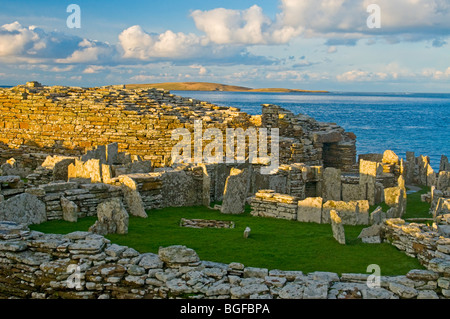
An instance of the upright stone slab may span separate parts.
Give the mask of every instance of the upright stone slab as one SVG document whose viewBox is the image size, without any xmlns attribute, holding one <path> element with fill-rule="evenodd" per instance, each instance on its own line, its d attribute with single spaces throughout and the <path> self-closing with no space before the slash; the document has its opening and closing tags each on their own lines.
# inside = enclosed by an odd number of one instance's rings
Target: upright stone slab
<svg viewBox="0 0 450 319">
<path fill-rule="evenodd" d="M 370 223 L 370 219 L 369 212 L 370 206 L 368 200 L 359 200 L 355 201 L 351 201 L 357 203 L 358 207 L 356 214 L 356 225 L 369 225 Z"/>
<path fill-rule="evenodd" d="M 78 218 L 78 213 L 79 209 L 77 205 L 72 201 L 69 200 L 63 196 L 62 196 L 60 202 L 61 200 L 61 205 L 63 213 L 63 220 L 71 222 L 77 222 Z"/>
<path fill-rule="evenodd" d="M 405 176 L 405 180 L 406 184 L 413 184 L 414 182 L 415 169 L 416 165 L 415 154 L 414 152 L 406 152 L 406 163 L 405 167 L 406 171 Z"/>
<path fill-rule="evenodd" d="M 121 200 L 117 198 L 114 198 L 107 201 L 100 203 L 97 208 L 97 215 L 98 219 L 94 225 L 89 228 L 89 232 L 90 231 L 97 234 L 104 235 L 116 233 L 119 234 L 127 234 L 128 230 L 129 216 L 123 205 Z"/>
<path fill-rule="evenodd" d="M 221 209 L 221 213 L 226 214 L 239 214 L 244 213 L 245 203 L 247 196 L 248 188 L 247 190 L 248 180 L 248 173 L 247 169 L 241 169 L 232 168 L 228 177 L 226 181 Z"/>
<path fill-rule="evenodd" d="M 133 179 L 125 175 L 119 176 L 119 181 L 122 185 L 122 190 L 124 194 L 124 198 L 127 204 L 129 211 L 131 215 L 144 218 L 148 217 L 145 211 L 144 205 L 141 197 L 137 189 L 137 184 Z"/>
<path fill-rule="evenodd" d="M 427 183 L 426 185 L 430 187 L 436 184 L 437 178 L 436 174 L 430 164 L 428 163 L 426 167 L 427 173 Z"/>
<path fill-rule="evenodd" d="M 381 163 L 363 160 L 361 158 L 359 166 L 360 178 L 360 183 L 362 190 L 363 199 L 367 199 L 370 205 L 374 205 L 376 196 L 376 177 L 382 173 L 382 167 Z"/>
<path fill-rule="evenodd" d="M 440 163 L 439 172 L 446 171 L 450 171 L 450 164 L 448 159 L 447 156 L 443 155 L 441 157 Z"/>
<path fill-rule="evenodd" d="M 208 172 L 206 165 L 203 164 L 201 165 L 202 169 L 202 182 L 203 180 L 202 189 L 202 200 L 203 206 L 209 207 L 210 206 L 211 198 L 211 191 L 210 193 L 211 187 L 211 178 Z"/>
<path fill-rule="evenodd" d="M 428 169 L 427 169 L 429 162 L 429 157 L 421 155 L 420 155 L 418 159 L 418 181 L 420 185 L 426 186 L 427 184 L 427 179 Z"/>
<path fill-rule="evenodd" d="M 303 200 L 298 201 L 297 221 L 302 222 L 309 222 L 321 224 L 322 222 L 322 214 L 323 198 L 319 197 L 310 197 Z"/>
<path fill-rule="evenodd" d="M 331 209 L 330 213 L 330 217 L 333 235 L 334 238 L 341 244 L 345 245 L 346 241 L 345 240 L 345 233 L 344 226 L 343 226 L 341 218 L 339 216 L 337 211 Z"/>
<path fill-rule="evenodd" d="M 113 143 L 106 145 L 105 153 L 106 157 L 106 162 L 109 166 L 110 165 L 116 164 L 117 160 L 118 152 L 119 147 L 117 142 L 115 143 Z"/>
<path fill-rule="evenodd" d="M 436 190 L 443 191 L 447 190 L 448 187 L 450 187 L 450 171 L 440 171 L 437 179 L 436 186 Z"/>
<path fill-rule="evenodd" d="M 334 201 L 330 200 L 323 203 L 322 219 L 322 223 L 330 223 L 330 214 L 333 209 L 339 212 L 341 220 L 344 225 L 357 225 L 357 216 L 359 213 L 359 206 L 357 201 L 351 201 L 347 202 L 341 201 Z"/>
<path fill-rule="evenodd" d="M 47 221 L 46 207 L 44 203 L 36 196 L 26 193 L 21 194 L 13 197 L 5 201 L 0 202 L 0 220 L 9 221 L 26 224 L 26 225 L 37 224 Z"/>
<path fill-rule="evenodd" d="M 53 170 L 53 180 L 56 181 L 62 181 L 67 182 L 68 180 L 68 166 L 75 163 L 75 159 L 71 158 L 67 158 L 59 161 L 55 163 Z"/>
<path fill-rule="evenodd" d="M 323 192 L 322 196 L 324 200 L 334 200 L 338 201 L 341 200 L 341 171 L 342 170 L 330 167 L 326 167 L 323 173 L 323 185 L 322 192 Z"/>
<path fill-rule="evenodd" d="M 379 205 L 370 215 L 370 223 L 373 224 L 382 224 L 386 218 L 386 212 L 385 214 L 380 206 Z"/>
<path fill-rule="evenodd" d="M 388 216 L 390 217 L 388 218 L 401 218 L 406 212 L 406 204 L 407 200 L 405 190 L 399 187 L 392 187 L 390 188 L 386 188 L 385 191 L 385 203 L 392 208 L 394 210 L 390 210 L 390 215 L 393 213 L 393 216 Z"/>
</svg>

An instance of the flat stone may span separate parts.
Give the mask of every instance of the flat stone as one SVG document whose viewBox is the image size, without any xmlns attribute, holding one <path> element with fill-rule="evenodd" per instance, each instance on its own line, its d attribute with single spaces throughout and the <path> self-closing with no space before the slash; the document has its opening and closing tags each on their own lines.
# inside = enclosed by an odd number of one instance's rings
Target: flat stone
<svg viewBox="0 0 450 319">
<path fill-rule="evenodd" d="M 27 193 L 23 193 L 13 197 L 5 201 L 0 202 L 0 220 L 11 221 L 22 223 L 28 225 L 35 224 L 39 224 L 47 221 L 46 207 L 44 203 L 35 196 Z"/>
<path fill-rule="evenodd" d="M 28 247 L 26 242 L 24 241 L 0 241 L 0 251 L 5 251 L 18 252 L 26 250 Z"/>
<path fill-rule="evenodd" d="M 104 241 L 100 240 L 78 240 L 78 241 L 74 243 L 69 245 L 69 250 L 72 251 L 96 252 L 101 251 L 102 249 L 105 245 Z"/>
<path fill-rule="evenodd" d="M 200 260 L 197 254 L 194 250 L 181 245 L 175 245 L 173 246 L 165 247 L 161 247 L 158 252 L 159 258 L 164 262 L 172 264 L 195 263 L 200 261 Z"/>
<path fill-rule="evenodd" d="M 20 176 L 11 175 L 9 176 L 0 176 L 0 184 L 7 183 L 17 183 L 22 180 L 21 179 Z"/>
<path fill-rule="evenodd" d="M 244 278 L 265 278 L 267 275 L 268 277 L 268 269 L 264 268 L 246 267 L 244 270 Z"/>
<path fill-rule="evenodd" d="M 163 268 L 163 260 L 162 262 L 157 254 L 149 253 L 144 253 L 146 254 L 142 254 L 142 257 L 138 265 L 144 268 L 145 269 L 154 269 Z"/>
<path fill-rule="evenodd" d="M 64 235 L 64 239 L 65 238 L 72 240 L 77 240 L 84 239 L 88 236 L 92 234 L 91 232 L 81 231 L 77 231 Z"/>
<path fill-rule="evenodd" d="M 418 295 L 418 291 L 415 289 L 411 287 L 396 283 L 392 282 L 389 285 L 389 289 L 393 292 L 398 295 L 402 298 L 409 299 L 416 297 Z"/>
<path fill-rule="evenodd" d="M 299 284 L 293 283 L 287 283 L 279 292 L 279 297 L 283 299 L 303 299 L 303 296 L 304 286 Z"/>
<path fill-rule="evenodd" d="M 438 279 L 439 278 L 439 274 L 433 271 L 429 270 L 421 270 L 416 269 L 409 271 L 406 275 L 406 277 L 412 280 L 421 281 L 434 281 Z"/>
<path fill-rule="evenodd" d="M 78 184 L 73 182 L 65 182 L 63 183 L 51 183 L 44 185 L 42 185 L 39 187 L 43 189 L 47 192 L 45 193 L 59 192 L 77 188 L 78 186 Z"/>
</svg>

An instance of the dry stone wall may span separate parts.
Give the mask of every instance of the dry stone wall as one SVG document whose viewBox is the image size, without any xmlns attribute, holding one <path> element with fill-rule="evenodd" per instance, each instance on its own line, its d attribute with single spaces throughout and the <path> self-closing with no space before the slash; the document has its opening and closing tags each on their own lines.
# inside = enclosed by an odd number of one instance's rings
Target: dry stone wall
<svg viewBox="0 0 450 319">
<path fill-rule="evenodd" d="M 251 214 L 254 216 L 275 218 L 291 220 L 297 220 L 301 222 L 311 222 L 321 224 L 331 224 L 330 215 L 331 211 L 337 211 L 342 221 L 342 225 L 370 225 L 369 205 L 367 200 L 352 201 L 348 202 L 330 200 L 326 201 L 320 197 L 309 197 L 302 200 L 297 197 L 284 194 L 277 193 L 273 190 L 261 190 L 252 197 L 250 202 L 252 210 Z"/>
<path fill-rule="evenodd" d="M 354 135 L 332 123 L 320 123 L 309 117 L 300 114 L 296 115 L 275 105 L 264 105 L 262 115 L 252 117 L 236 108 L 218 106 L 210 103 L 173 95 L 169 91 L 153 89 L 125 89 L 120 87 L 83 88 L 58 86 L 46 87 L 34 82 L 8 89 L 0 89 L 0 144 L 3 151 L 0 155 L 1 164 L 12 157 L 26 167 L 37 168 L 45 158 L 42 154 L 73 156 L 79 156 L 96 147 L 117 143 L 119 152 L 126 152 L 152 162 L 155 167 L 167 166 L 171 164 L 171 151 L 176 142 L 171 139 L 171 132 L 177 128 L 186 128 L 193 134 L 195 120 L 203 120 L 202 131 L 212 127 L 220 129 L 225 137 L 227 128 L 240 128 L 259 127 L 280 129 L 280 162 L 288 164 L 293 163 L 304 163 L 310 165 L 321 165 L 325 162 L 345 170 L 350 170 L 355 163 L 356 149 Z"/>
</svg>

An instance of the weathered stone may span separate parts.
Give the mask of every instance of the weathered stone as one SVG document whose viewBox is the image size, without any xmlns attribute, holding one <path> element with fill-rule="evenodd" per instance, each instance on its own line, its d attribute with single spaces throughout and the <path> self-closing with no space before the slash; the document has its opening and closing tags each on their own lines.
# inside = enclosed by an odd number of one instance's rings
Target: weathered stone
<svg viewBox="0 0 450 319">
<path fill-rule="evenodd" d="M 330 213 L 330 217 L 333 234 L 333 236 L 340 244 L 344 244 L 345 246 L 345 231 L 343 226 L 342 221 L 338 214 L 335 210 L 331 210 Z"/>
<path fill-rule="evenodd" d="M 61 196 L 61 205 L 63 213 L 63 220 L 71 222 L 77 222 L 79 209 L 77 205 L 72 201 L 69 200 L 63 196 L 62 198 Z"/>
<path fill-rule="evenodd" d="M 363 243 L 381 243 L 381 227 L 379 224 L 375 224 L 371 226 L 363 229 L 359 235 L 360 236 L 357 237 L 361 239 Z"/>
<path fill-rule="evenodd" d="M 128 234 L 128 226 L 129 218 L 128 214 L 119 198 L 113 198 L 98 205 L 97 210 L 97 214 L 98 220 L 94 225 L 89 228 L 89 231 L 99 234 L 104 235 L 113 233 L 122 234 Z"/>
<path fill-rule="evenodd" d="M 0 185 L 3 184 L 13 184 L 17 183 L 21 181 L 21 177 L 20 176 L 10 175 L 8 176 L 0 176 Z"/>
<path fill-rule="evenodd" d="M 382 161 L 383 163 L 392 164 L 398 164 L 399 162 L 399 158 L 394 152 L 390 150 L 386 150 L 383 154 L 383 157 Z"/>
<path fill-rule="evenodd" d="M 33 224 L 39 224 L 43 222 L 47 221 L 47 217 L 45 204 L 41 201 L 35 196 L 27 193 L 24 193 L 13 197 L 5 201 L 0 202 L 0 220 L 11 221 L 19 223 L 23 223 L 28 225 Z"/>
<path fill-rule="evenodd" d="M 74 158 L 67 158 L 59 161 L 54 164 L 53 173 L 53 180 L 56 181 L 62 181 L 67 182 L 68 180 L 68 169 L 69 165 L 76 163 Z"/>
<path fill-rule="evenodd" d="M 163 262 L 171 264 L 181 264 L 196 263 L 200 260 L 197 254 L 194 250 L 181 245 L 174 245 L 176 246 L 161 247 L 158 252 L 159 257 Z"/>
<path fill-rule="evenodd" d="M 303 299 L 303 296 L 304 286 L 300 284 L 294 283 L 287 283 L 279 292 L 279 297 L 283 299 Z"/>
<path fill-rule="evenodd" d="M 267 275 L 268 277 L 268 269 L 264 268 L 246 267 L 244 270 L 244 278 L 265 278 Z"/>
<path fill-rule="evenodd" d="M 362 194 L 362 188 L 360 184 L 352 184 L 342 183 L 342 200 L 345 201 L 359 200 L 363 198 L 365 198 L 365 194 L 366 193 Z"/>
<path fill-rule="evenodd" d="M 357 216 L 360 215 L 359 208 L 359 203 L 355 201 L 346 202 L 342 201 L 335 201 L 329 200 L 323 204 L 322 217 L 322 223 L 330 223 L 330 213 L 333 209 L 339 212 L 343 225 L 347 225 L 368 224 L 368 212 L 363 216 Z M 362 218 L 365 216 L 367 218 Z"/>
<path fill-rule="evenodd" d="M 125 175 L 119 176 L 119 180 L 122 185 L 122 189 L 124 194 L 124 198 L 128 206 L 130 215 L 145 218 L 149 217 L 145 211 L 145 210 L 141 195 L 138 193 L 136 183 L 133 179 Z"/>
<path fill-rule="evenodd" d="M 376 189 L 376 177 L 382 174 L 383 169 L 381 163 L 374 162 L 361 159 L 359 165 L 361 191 L 362 196 L 363 194 L 363 199 L 367 199 L 370 205 L 375 205 Z"/>
<path fill-rule="evenodd" d="M 385 211 L 384 213 L 382 209 L 379 205 L 370 215 L 370 223 L 373 224 L 382 224 L 387 217 Z"/>
<path fill-rule="evenodd" d="M 406 193 L 403 188 L 397 187 L 390 187 L 392 188 L 387 188 L 384 190 L 385 194 L 385 203 L 391 207 L 395 207 L 395 214 L 391 217 L 396 218 L 401 217 L 405 214 L 406 210 Z"/>
<path fill-rule="evenodd" d="M 246 197 L 247 199 L 248 186 L 247 188 L 248 178 L 248 169 L 238 169 L 232 168 L 226 182 L 223 196 L 223 200 L 221 208 L 221 213 L 226 214 L 240 214 L 244 212 Z"/>
<path fill-rule="evenodd" d="M 51 193 L 60 192 L 77 188 L 78 186 L 78 184 L 73 182 L 53 182 L 55 183 L 51 183 L 39 186 L 47 193 Z"/>
<path fill-rule="evenodd" d="M 341 200 L 341 170 L 330 167 L 326 167 L 323 173 L 323 181 L 322 196 L 325 201 L 330 200 L 334 200 L 338 201 Z"/>
<path fill-rule="evenodd" d="M 311 197 L 304 200 L 298 201 L 297 220 L 301 222 L 309 222 L 318 223 L 318 224 L 322 223 L 322 214 L 323 198 L 319 197 Z"/>
<path fill-rule="evenodd" d="M 393 292 L 398 295 L 402 298 L 409 299 L 416 297 L 418 295 L 418 291 L 412 287 L 406 286 L 402 284 L 392 282 L 390 283 L 389 284 L 389 289 Z"/>
<path fill-rule="evenodd" d="M 436 189 L 441 191 L 445 191 L 449 186 L 450 188 L 450 171 L 440 171 L 436 182 Z"/>
</svg>

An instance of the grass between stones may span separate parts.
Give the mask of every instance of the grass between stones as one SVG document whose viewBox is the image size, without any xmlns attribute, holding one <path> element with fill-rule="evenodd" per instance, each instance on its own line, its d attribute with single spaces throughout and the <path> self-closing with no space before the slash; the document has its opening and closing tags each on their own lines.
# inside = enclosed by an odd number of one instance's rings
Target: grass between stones
<svg viewBox="0 0 450 319">
<path fill-rule="evenodd" d="M 316 271 L 329 271 L 339 273 L 367 273 L 367 267 L 371 264 L 379 264 L 382 275 L 403 275 L 412 269 L 423 269 L 418 260 L 407 256 L 389 243 L 375 244 L 364 244 L 357 237 L 364 226 L 345 226 L 347 245 L 341 245 L 332 237 L 331 225 L 325 224 L 304 223 L 268 218 L 254 217 L 250 215 L 250 207 L 241 215 L 225 215 L 205 207 L 182 207 L 148 211 L 149 218 L 145 219 L 131 216 L 129 223 L 129 233 L 125 235 L 111 235 L 105 236 L 115 243 L 135 248 L 141 253 L 148 252 L 157 253 L 160 246 L 183 245 L 196 250 L 202 260 L 214 261 L 223 263 L 240 262 L 246 266 L 285 270 L 300 270 L 306 273 Z M 96 221 L 96 217 L 88 217 L 79 220 L 77 224 L 63 221 L 53 221 L 31 226 L 32 229 L 43 232 L 63 234 L 78 230 L 86 231 Z M 227 220 L 232 220 L 236 225 L 234 229 L 204 229 L 184 228 L 179 226 L 181 218 Z M 248 239 L 242 238 L 245 227 L 251 227 L 251 233 Z"/>
</svg>

